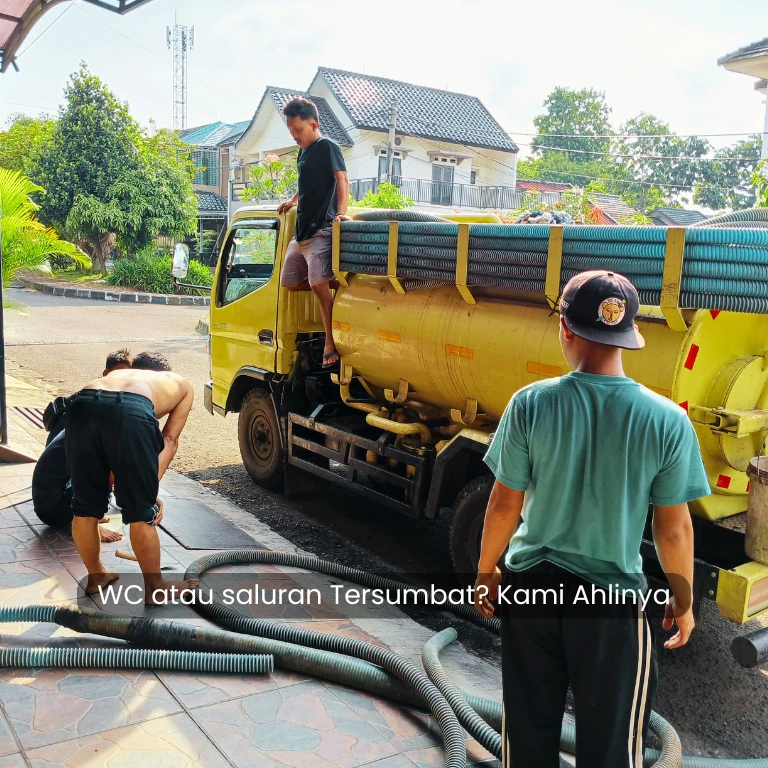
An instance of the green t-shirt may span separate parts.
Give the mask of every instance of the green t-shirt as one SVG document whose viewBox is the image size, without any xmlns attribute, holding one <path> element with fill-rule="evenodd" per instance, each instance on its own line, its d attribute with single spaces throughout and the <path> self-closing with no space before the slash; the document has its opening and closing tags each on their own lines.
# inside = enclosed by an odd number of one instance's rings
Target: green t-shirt
<svg viewBox="0 0 768 768">
<path fill-rule="evenodd" d="M 499 482 L 510 488 L 526 492 L 521 523 L 513 536 L 506 557 L 506 567 L 516 571 L 526 570 L 545 559 L 604 587 L 618 582 L 622 588 L 642 588 L 640 545 L 650 503 L 669 506 L 691 501 L 711 493 L 694 430 L 682 408 L 629 378 L 574 372 L 561 377 L 538 382 L 516 392 L 508 404 L 484 460 Z"/>
</svg>

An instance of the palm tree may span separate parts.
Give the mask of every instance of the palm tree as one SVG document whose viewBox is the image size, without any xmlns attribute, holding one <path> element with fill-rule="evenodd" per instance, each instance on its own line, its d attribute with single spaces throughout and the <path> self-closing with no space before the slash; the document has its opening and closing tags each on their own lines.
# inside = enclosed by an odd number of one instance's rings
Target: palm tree
<svg viewBox="0 0 768 768">
<path fill-rule="evenodd" d="M 31 270 L 40 269 L 52 256 L 62 256 L 72 258 L 78 266 L 89 269 L 92 265 L 87 255 L 73 244 L 60 239 L 53 228 L 46 227 L 35 218 L 34 214 L 38 207 L 29 197 L 32 193 L 45 191 L 40 187 L 34 184 L 21 172 L 0 168 L 0 224 L 2 235 L 2 285 L 7 285 L 18 270 Z"/>
</svg>

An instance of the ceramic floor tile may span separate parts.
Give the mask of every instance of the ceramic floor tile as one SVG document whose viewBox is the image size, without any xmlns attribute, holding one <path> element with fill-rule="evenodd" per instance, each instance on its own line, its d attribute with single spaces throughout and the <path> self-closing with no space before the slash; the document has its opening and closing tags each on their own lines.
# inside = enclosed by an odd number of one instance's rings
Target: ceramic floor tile
<svg viewBox="0 0 768 768">
<path fill-rule="evenodd" d="M 40 524 L 41 522 L 34 512 L 33 504 L 31 500 L 25 502 L 14 504 L 15 508 L 19 514 L 27 520 L 31 524 Z"/>
<path fill-rule="evenodd" d="M 34 531 L 29 528 L 13 527 L 0 530 L 0 563 L 21 562 L 51 557 L 52 553 L 38 537 Z"/>
<path fill-rule="evenodd" d="M 27 750 L 26 754 L 33 768 L 101 768 L 105 766 L 116 768 L 228 768 L 227 762 L 188 716 L 181 713 L 140 723 L 35 749 Z"/>
<path fill-rule="evenodd" d="M 16 754 L 0 757 L 0 768 L 27 768 L 27 764 L 21 754 Z"/>
<path fill-rule="evenodd" d="M 179 712 L 181 708 L 153 673 L 134 670 L 83 670 L 49 669 L 31 670 L 8 669 L 0 671 L 0 696 L 10 725 L 25 750 L 96 733 Z"/>
<path fill-rule="evenodd" d="M 47 558 L 15 562 L 0 563 L 0 605 L 22 605 L 70 601 L 75 601 L 79 595 L 78 582 L 60 561 L 50 556 L 50 551 Z"/>
<path fill-rule="evenodd" d="M 345 704 L 329 686 L 314 681 L 193 709 L 189 712 L 222 750 L 239 766 L 249 766 L 266 758 L 276 763 L 302 768 L 322 768 L 326 766 L 353 768 L 396 755 L 399 751 L 393 740 L 396 734 L 383 727 L 376 727 Z"/>
<path fill-rule="evenodd" d="M 158 672 L 160 679 L 186 708 L 193 708 L 221 702 L 300 684 L 311 680 L 307 676 L 276 669 L 271 675 L 241 675 L 196 674 L 177 672 Z"/>
<path fill-rule="evenodd" d="M 0 509 L 4 509 L 11 506 L 31 501 L 31 488 L 27 479 L 14 486 L 20 490 L 8 490 L 7 485 L 4 489 L 0 484 Z"/>
<path fill-rule="evenodd" d="M 0 757 L 4 757 L 19 752 L 19 747 L 9 725 L 1 710 L 0 711 Z"/>
<path fill-rule="evenodd" d="M 27 524 L 24 518 L 19 514 L 13 506 L 0 510 L 0 530 L 7 528 L 22 527 L 27 527 Z"/>
</svg>

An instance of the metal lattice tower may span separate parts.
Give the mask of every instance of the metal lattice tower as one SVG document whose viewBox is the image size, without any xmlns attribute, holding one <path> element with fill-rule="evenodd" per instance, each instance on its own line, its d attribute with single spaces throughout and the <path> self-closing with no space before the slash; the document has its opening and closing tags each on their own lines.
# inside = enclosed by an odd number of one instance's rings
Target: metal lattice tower
<svg viewBox="0 0 768 768">
<path fill-rule="evenodd" d="M 189 27 L 175 23 L 173 27 L 167 27 L 167 44 L 173 55 L 173 129 L 182 130 L 187 127 L 187 56 L 189 51 L 194 49 L 194 26 Z"/>
</svg>

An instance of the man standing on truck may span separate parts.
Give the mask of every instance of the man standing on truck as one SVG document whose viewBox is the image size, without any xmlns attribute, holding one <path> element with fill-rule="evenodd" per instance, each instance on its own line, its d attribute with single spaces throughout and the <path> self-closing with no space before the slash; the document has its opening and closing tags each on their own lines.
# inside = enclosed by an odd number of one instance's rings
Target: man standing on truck
<svg viewBox="0 0 768 768">
<path fill-rule="evenodd" d="M 299 149 L 297 161 L 298 189 L 294 197 L 278 206 L 277 213 L 284 213 L 297 205 L 295 236 L 288 246 L 280 283 L 289 290 L 312 290 L 318 300 L 325 332 L 323 367 L 330 367 L 339 361 L 340 357 L 335 347 L 332 330 L 333 288 L 339 288 L 331 267 L 332 233 L 331 222 L 348 220 L 349 181 L 341 149 L 338 144 L 320 133 L 318 112 L 315 103 L 305 98 L 296 98 L 287 103 L 283 111 L 290 132 Z"/>
<path fill-rule="evenodd" d="M 122 512 L 123 523 L 130 525 L 130 539 L 144 578 L 146 603 L 173 600 L 172 590 L 195 589 L 196 580 L 172 583 L 165 580 L 160 573 L 160 546 L 156 526 L 162 521 L 163 503 L 158 497 L 160 481 L 176 453 L 180 435 L 185 425 L 193 403 L 193 387 L 180 376 L 167 369 L 167 361 L 162 356 L 143 353 L 134 360 L 134 369 L 113 372 L 108 376 L 92 381 L 73 397 L 68 408 L 66 435 L 66 456 L 71 475 L 73 513 L 72 536 L 89 574 L 85 592 L 91 594 L 118 578 L 118 574 L 107 570 L 101 560 L 98 524 L 107 511 L 110 492 L 110 474 L 114 476 L 115 499 Z M 158 419 L 167 415 L 167 420 L 161 432 Z M 137 361 L 144 368 L 136 369 Z"/>
<path fill-rule="evenodd" d="M 504 706 L 503 765 L 518 768 L 557 768 L 560 732 L 569 682 L 575 698 L 577 765 L 581 768 L 641 768 L 656 679 L 652 629 L 638 596 L 647 592 L 639 549 L 650 503 L 653 507 L 653 536 L 660 563 L 669 580 L 672 594 L 662 625 L 667 631 L 676 623 L 678 631 L 663 645 L 675 649 L 687 643 L 692 630 L 693 532 L 687 503 L 710 493 L 693 426 L 680 407 L 624 375 L 621 349 L 641 349 L 645 343 L 634 322 L 639 306 L 638 293 L 625 277 L 604 270 L 577 274 L 565 287 L 560 305 L 560 342 L 572 372 L 562 377 L 537 382 L 513 394 L 484 459 L 496 477 L 485 518 L 475 598 L 478 611 L 490 618 L 501 584 L 502 664 Z M 534 587 L 561 589 L 563 597 L 537 606 L 520 604 Z M 628 590 L 610 604 L 604 599 L 610 584 Z M 496 564 L 508 546 L 503 577 Z"/>
</svg>

